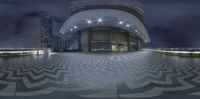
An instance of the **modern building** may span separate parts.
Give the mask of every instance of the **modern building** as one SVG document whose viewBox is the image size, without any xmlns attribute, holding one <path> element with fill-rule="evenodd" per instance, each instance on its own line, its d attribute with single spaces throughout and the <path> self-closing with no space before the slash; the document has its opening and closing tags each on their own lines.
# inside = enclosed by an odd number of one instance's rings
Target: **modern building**
<svg viewBox="0 0 200 99">
<path fill-rule="evenodd" d="M 58 36 L 53 36 L 52 39 L 53 43 L 52 41 L 52 49 L 51 47 L 52 51 L 54 51 L 59 52 L 64 50 L 65 46 L 65 44 L 64 40 L 63 40 Z"/>
<path fill-rule="evenodd" d="M 60 52 L 67 50 L 67 45 L 68 45 L 66 40 L 61 37 L 54 34 L 53 31 L 53 23 L 54 21 L 52 17 L 48 15 L 43 15 L 40 17 L 41 25 L 41 36 L 40 34 L 41 38 L 40 36 L 41 43 L 40 44 L 41 48 L 50 49 L 53 51 Z"/>
<path fill-rule="evenodd" d="M 60 31 L 62 33 L 66 35 L 67 39 L 70 39 L 74 35 L 78 35 L 81 37 L 78 37 L 79 44 L 78 46 L 80 50 L 85 51 L 125 51 L 140 50 L 143 45 L 144 44 L 150 42 L 150 39 L 144 25 L 144 14 L 143 10 L 142 5 L 141 3 L 135 0 L 74 0 L 71 5 L 71 14 L 62 27 Z"/>
<path fill-rule="evenodd" d="M 40 39 L 41 45 L 39 45 L 43 48 L 52 48 L 52 35 L 53 37 L 52 30 L 52 23 L 53 25 L 52 17 L 51 16 L 43 15 L 40 17 L 41 25 L 41 33 L 40 37 L 41 35 Z"/>
</svg>

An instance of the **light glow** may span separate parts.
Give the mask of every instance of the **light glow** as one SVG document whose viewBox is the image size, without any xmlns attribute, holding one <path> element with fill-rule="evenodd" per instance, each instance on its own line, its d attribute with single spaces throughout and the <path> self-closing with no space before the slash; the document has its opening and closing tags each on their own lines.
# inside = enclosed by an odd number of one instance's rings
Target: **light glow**
<svg viewBox="0 0 200 99">
<path fill-rule="evenodd" d="M 72 32 L 73 30 L 71 27 L 70 31 Z"/>
<path fill-rule="evenodd" d="M 123 25 L 124 23 L 124 21 L 119 21 L 118 23 L 119 25 Z"/>
<path fill-rule="evenodd" d="M 79 27 L 77 26 L 73 26 L 74 29 L 77 29 Z"/>
<path fill-rule="evenodd" d="M 128 28 L 132 25 L 129 24 L 127 24 L 126 27 Z"/>
<path fill-rule="evenodd" d="M 180 54 L 200 54 L 200 51 L 173 51 L 159 50 L 154 50 L 152 51 L 165 53 Z"/>
<path fill-rule="evenodd" d="M 86 22 L 88 24 L 92 24 L 92 20 L 91 19 L 87 19 Z"/>
<path fill-rule="evenodd" d="M 27 54 L 40 55 L 45 54 L 43 50 L 34 50 L 32 51 L 0 51 L 0 54 L 23 54 L 27 53 Z"/>
<path fill-rule="evenodd" d="M 102 23 L 103 22 L 103 18 L 97 18 L 97 20 L 95 20 L 99 23 Z"/>
</svg>

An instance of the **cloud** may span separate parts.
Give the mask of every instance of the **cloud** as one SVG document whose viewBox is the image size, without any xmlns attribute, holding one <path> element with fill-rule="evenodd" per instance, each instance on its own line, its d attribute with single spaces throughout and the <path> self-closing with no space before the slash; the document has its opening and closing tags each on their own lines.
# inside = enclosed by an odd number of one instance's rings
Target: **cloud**
<svg viewBox="0 0 200 99">
<path fill-rule="evenodd" d="M 55 29 L 54 31 L 56 32 L 62 26 L 59 24 L 63 24 L 64 20 L 66 20 L 68 15 L 68 11 L 65 9 L 69 9 L 67 5 L 70 3 L 68 3 L 69 1 L 67 0 L 1 0 L 0 3 L 0 33 L 0 47 L 38 47 L 40 40 L 40 16 L 43 14 L 50 15 L 55 18 L 56 31 Z"/>
<path fill-rule="evenodd" d="M 199 45 L 195 44 L 194 44 L 197 40 L 193 39 L 196 38 L 200 38 L 198 31 L 200 31 L 197 27 L 200 23 L 199 19 L 198 19 L 200 12 L 200 10 L 196 10 L 196 9 L 200 9 L 200 1 L 198 0 L 164 0 L 166 1 L 160 0 L 141 0 L 144 2 L 145 18 L 145 23 L 147 27 L 147 29 L 151 37 L 152 41 L 147 47 L 200 47 Z"/>
<path fill-rule="evenodd" d="M 144 3 L 145 19 L 145 24 L 152 40 L 152 42 L 146 46 L 149 47 L 199 47 L 199 45 L 194 42 L 199 42 L 200 35 L 199 31 L 200 21 L 199 17 L 200 13 L 200 6 L 200 0 L 139 0 Z M 61 27 L 64 22 L 69 16 L 69 5 L 71 0 L 0 0 L 0 47 L 6 47 L 10 46 L 21 47 L 36 47 L 39 45 L 40 29 L 40 15 L 44 14 L 52 16 L 54 19 L 54 33 L 58 33 Z"/>
</svg>

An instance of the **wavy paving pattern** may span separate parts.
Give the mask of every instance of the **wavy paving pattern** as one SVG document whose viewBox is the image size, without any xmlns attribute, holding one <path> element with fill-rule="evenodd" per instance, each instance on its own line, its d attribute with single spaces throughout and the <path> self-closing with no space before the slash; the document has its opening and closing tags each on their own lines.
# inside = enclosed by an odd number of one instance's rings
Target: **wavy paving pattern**
<svg viewBox="0 0 200 99">
<path fill-rule="evenodd" d="M 200 59 L 196 58 L 183 58 L 171 56 L 167 56 L 151 52 L 145 51 L 140 52 L 124 53 L 119 54 L 115 54 L 81 53 L 66 53 L 54 54 L 47 56 L 18 57 L 8 58 L 0 58 L 0 96 L 37 96 L 49 94 L 53 94 L 55 92 L 61 92 L 72 93 L 80 97 L 95 98 L 140 98 L 148 98 L 157 97 L 161 96 L 165 94 L 175 95 L 184 94 L 191 96 L 200 96 Z"/>
</svg>

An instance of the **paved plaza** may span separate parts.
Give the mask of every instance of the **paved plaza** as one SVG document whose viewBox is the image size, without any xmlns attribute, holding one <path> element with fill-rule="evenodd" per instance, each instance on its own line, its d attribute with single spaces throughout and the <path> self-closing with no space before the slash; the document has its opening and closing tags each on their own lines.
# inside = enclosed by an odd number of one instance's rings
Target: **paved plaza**
<svg viewBox="0 0 200 99">
<path fill-rule="evenodd" d="M 0 57 L 0 99 L 46 99 L 92 99 L 96 98 L 105 99 L 114 99 L 121 98 L 125 99 L 127 98 L 136 99 L 140 98 L 149 99 L 174 99 L 181 98 L 200 99 L 200 58 L 196 58 L 180 57 L 163 55 L 158 53 L 147 51 L 137 51 L 139 52 L 116 53 L 54 53 L 49 55 L 39 56 L 11 57 Z"/>
</svg>

